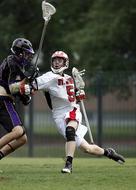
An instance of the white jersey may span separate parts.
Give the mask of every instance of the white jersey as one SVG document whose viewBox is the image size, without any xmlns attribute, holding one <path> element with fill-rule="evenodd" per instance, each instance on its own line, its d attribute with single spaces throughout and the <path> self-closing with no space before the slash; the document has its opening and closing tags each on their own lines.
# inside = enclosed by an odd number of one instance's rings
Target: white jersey
<svg viewBox="0 0 136 190">
<path fill-rule="evenodd" d="M 85 133 L 86 135 L 87 129 L 84 125 L 80 124 L 82 123 L 82 115 L 80 111 L 80 106 L 77 104 L 76 103 L 75 91 L 74 82 L 71 76 L 65 74 L 62 76 L 58 74 L 56 74 L 51 71 L 50 71 L 37 78 L 37 82 L 38 90 L 48 91 L 50 95 L 52 105 L 53 117 L 57 128 L 61 135 L 62 134 L 66 139 L 65 129 L 66 131 L 66 121 L 70 119 L 72 120 L 76 120 L 78 123 L 79 124 L 77 129 L 76 132 L 76 145 L 79 146 L 84 138 Z"/>
<path fill-rule="evenodd" d="M 50 95 L 52 106 L 53 116 L 54 118 L 62 116 L 63 118 L 63 114 L 72 109 L 74 108 L 72 107 L 78 107 L 78 105 L 76 103 L 74 82 L 71 76 L 65 74 L 62 76 L 58 74 L 56 74 L 51 71 L 48 72 L 37 78 L 38 91 L 39 90 L 48 91 Z"/>
</svg>

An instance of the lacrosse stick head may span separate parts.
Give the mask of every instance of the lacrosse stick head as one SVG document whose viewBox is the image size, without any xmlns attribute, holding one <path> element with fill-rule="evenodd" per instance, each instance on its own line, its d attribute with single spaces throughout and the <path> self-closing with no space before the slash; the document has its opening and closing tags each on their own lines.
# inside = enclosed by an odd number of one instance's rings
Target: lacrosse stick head
<svg viewBox="0 0 136 190">
<path fill-rule="evenodd" d="M 45 21 L 49 21 L 52 15 L 55 14 L 56 10 L 54 6 L 49 3 L 45 1 L 42 1 L 42 8 L 43 14 L 43 18 Z"/>
<path fill-rule="evenodd" d="M 84 89 L 85 85 L 85 82 L 83 80 L 82 75 L 84 75 L 85 70 L 80 71 L 79 72 L 77 68 L 73 67 L 72 71 L 72 75 L 74 79 L 76 88 L 82 90 L 80 89 Z"/>
</svg>

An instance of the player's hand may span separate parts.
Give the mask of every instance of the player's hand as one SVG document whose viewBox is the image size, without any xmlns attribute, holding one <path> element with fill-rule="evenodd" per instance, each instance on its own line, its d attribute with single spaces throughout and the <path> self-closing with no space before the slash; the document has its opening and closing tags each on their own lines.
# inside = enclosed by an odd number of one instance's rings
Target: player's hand
<svg viewBox="0 0 136 190">
<path fill-rule="evenodd" d="M 81 100 L 85 99 L 85 91 L 83 90 L 77 90 L 76 93 L 76 97 L 77 101 L 81 101 Z"/>
<path fill-rule="evenodd" d="M 19 91 L 21 95 L 29 95 L 34 93 L 34 90 L 30 84 L 26 84 L 25 81 L 26 83 L 25 79 L 21 81 L 19 87 Z"/>
<path fill-rule="evenodd" d="M 21 95 L 30 95 L 31 93 L 30 85 L 28 84 L 20 84 L 19 90 Z"/>
<path fill-rule="evenodd" d="M 31 100 L 31 96 L 29 95 L 20 95 L 22 94 L 19 95 L 20 101 L 21 101 L 23 105 L 28 106 L 26 105 L 30 104 Z"/>
</svg>

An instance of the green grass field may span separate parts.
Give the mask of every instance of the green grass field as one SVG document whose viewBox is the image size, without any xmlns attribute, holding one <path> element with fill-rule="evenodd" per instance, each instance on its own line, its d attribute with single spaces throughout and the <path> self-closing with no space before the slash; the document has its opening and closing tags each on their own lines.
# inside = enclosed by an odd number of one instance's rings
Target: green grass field
<svg viewBox="0 0 136 190">
<path fill-rule="evenodd" d="M 61 174 L 60 171 L 64 164 L 63 159 L 59 158 L 9 158 L 4 159 L 0 161 L 0 190 L 136 190 L 136 159 L 129 159 L 131 158 L 126 159 L 126 163 L 124 165 L 120 165 L 112 160 L 99 158 L 90 158 L 92 159 L 84 158 L 75 158 L 74 163 L 73 174 Z"/>
</svg>

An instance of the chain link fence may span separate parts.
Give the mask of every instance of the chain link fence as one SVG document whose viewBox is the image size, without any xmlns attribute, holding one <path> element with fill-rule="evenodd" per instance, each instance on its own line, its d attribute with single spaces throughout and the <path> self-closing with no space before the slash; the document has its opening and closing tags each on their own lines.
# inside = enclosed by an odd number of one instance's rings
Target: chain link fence
<svg viewBox="0 0 136 190">
<path fill-rule="evenodd" d="M 112 147 L 119 151 L 124 155 L 128 157 L 132 157 L 136 156 L 136 90 L 136 85 L 135 81 L 136 77 L 134 73 L 130 73 L 126 72 L 113 74 L 109 73 L 104 73 L 100 72 L 99 74 L 93 76 L 91 80 L 86 79 L 87 99 L 86 97 L 85 104 L 93 136 L 95 143 L 102 147 Z M 61 135 L 57 131 L 54 123 L 52 117 L 51 112 L 48 107 L 44 96 L 42 92 L 39 92 L 33 97 L 32 102 L 29 106 L 24 108 L 24 120 L 25 126 L 27 130 L 28 136 L 28 144 L 22 148 L 16 151 L 13 155 L 16 156 L 45 157 L 65 157 L 64 149 L 64 145 L 65 141 Z M 87 155 L 80 152 L 81 151 L 76 151 L 77 155 L 82 157 Z M 88 133 L 85 138 L 89 141 Z"/>
</svg>

